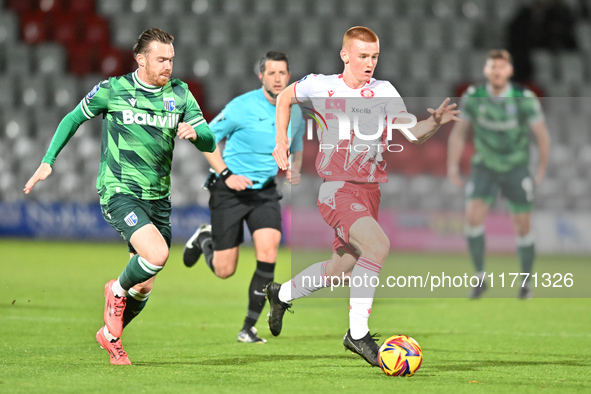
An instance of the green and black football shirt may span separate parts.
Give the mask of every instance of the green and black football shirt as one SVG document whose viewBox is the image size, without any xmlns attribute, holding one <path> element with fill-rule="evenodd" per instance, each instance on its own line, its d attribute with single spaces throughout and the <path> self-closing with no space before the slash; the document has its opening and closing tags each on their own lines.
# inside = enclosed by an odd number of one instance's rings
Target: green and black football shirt
<svg viewBox="0 0 591 394">
<path fill-rule="evenodd" d="M 170 194 L 170 180 L 172 157 L 178 123 L 185 122 L 192 126 L 197 132 L 197 140 L 192 142 L 201 151 L 213 152 L 216 147 L 215 137 L 203 117 L 198 104 L 184 82 L 173 78 L 163 87 L 148 86 L 140 80 L 136 72 L 122 76 L 110 78 L 99 83 L 85 96 L 77 107 L 64 118 L 58 127 L 43 161 L 52 165 L 61 150 L 83 122 L 99 115 L 103 115 L 101 158 L 97 180 L 97 188 L 102 204 L 106 203 L 113 194 L 120 193 L 134 195 L 141 199 L 150 200 L 165 198 Z"/>
<path fill-rule="evenodd" d="M 472 164 L 481 164 L 496 172 L 506 172 L 521 165 L 526 165 L 529 161 L 529 147 L 530 125 L 544 119 L 539 100 L 532 91 L 517 85 L 509 84 L 504 92 L 498 96 L 493 96 L 485 84 L 478 86 L 470 86 L 462 98 L 461 107 L 463 117 L 471 122 L 474 132 L 475 153 L 472 159 Z"/>
</svg>

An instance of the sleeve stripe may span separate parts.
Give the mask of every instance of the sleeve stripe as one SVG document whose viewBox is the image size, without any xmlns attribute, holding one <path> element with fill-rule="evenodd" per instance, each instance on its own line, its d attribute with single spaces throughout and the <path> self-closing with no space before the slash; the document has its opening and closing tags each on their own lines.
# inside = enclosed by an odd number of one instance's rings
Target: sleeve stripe
<svg viewBox="0 0 591 394">
<path fill-rule="evenodd" d="M 201 124 L 205 122 L 205 119 L 202 117 L 198 117 L 200 118 L 196 118 L 190 121 L 185 122 L 187 123 L 193 127 L 196 127 Z"/>
<path fill-rule="evenodd" d="M 89 119 L 95 117 L 96 115 L 91 112 L 84 100 L 82 100 L 81 104 L 84 111 L 85 111 L 85 115 L 89 116 Z"/>
<path fill-rule="evenodd" d="M 92 117 L 87 114 L 84 103 L 84 101 L 83 99 L 80 103 L 80 107 L 84 116 L 88 119 L 92 119 Z"/>
</svg>

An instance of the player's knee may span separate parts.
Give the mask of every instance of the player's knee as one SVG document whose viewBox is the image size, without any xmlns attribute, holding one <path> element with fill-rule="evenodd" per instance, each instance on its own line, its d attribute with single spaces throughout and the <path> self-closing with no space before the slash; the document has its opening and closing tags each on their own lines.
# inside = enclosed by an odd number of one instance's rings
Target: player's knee
<svg viewBox="0 0 591 394">
<path fill-rule="evenodd" d="M 226 279 L 230 277 L 235 273 L 235 269 L 233 269 L 229 267 L 215 267 L 215 275 L 222 279 Z"/>
<path fill-rule="evenodd" d="M 386 237 L 382 237 L 382 238 L 377 244 L 375 252 L 376 256 L 376 259 L 380 261 L 384 261 L 388 255 L 390 250 L 390 242 L 388 238 Z"/>
<path fill-rule="evenodd" d="M 168 248 L 158 248 L 158 249 L 151 251 L 144 256 L 141 256 L 145 259 L 152 264 L 158 266 L 163 267 L 166 263 L 167 260 L 169 256 L 169 252 Z"/>
<path fill-rule="evenodd" d="M 363 256 L 377 262 L 382 263 L 386 258 L 390 250 L 390 242 L 388 237 L 383 234 L 375 238 L 374 242 L 362 251 Z"/>
<path fill-rule="evenodd" d="M 262 251 L 257 251 L 256 255 L 258 261 L 267 262 L 272 263 L 270 262 L 275 262 L 277 257 L 277 253 L 276 250 L 264 250 Z"/>
</svg>

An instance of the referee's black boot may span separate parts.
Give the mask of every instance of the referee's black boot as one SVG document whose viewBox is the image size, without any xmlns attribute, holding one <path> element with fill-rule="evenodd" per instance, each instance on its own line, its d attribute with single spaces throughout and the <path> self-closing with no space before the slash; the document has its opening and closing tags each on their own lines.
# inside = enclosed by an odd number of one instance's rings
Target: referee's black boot
<svg viewBox="0 0 591 394">
<path fill-rule="evenodd" d="M 196 231 L 187 242 L 184 249 L 183 258 L 184 265 L 190 268 L 190 267 L 194 266 L 203 253 L 202 245 L 200 244 L 206 235 L 207 236 L 211 237 L 211 225 L 207 224 L 202 224 Z"/>
</svg>

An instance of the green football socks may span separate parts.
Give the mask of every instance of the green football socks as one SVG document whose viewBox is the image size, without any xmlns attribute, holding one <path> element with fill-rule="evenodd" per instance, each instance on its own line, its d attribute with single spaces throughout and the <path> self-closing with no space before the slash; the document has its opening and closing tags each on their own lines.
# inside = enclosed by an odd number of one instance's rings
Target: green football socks
<svg viewBox="0 0 591 394">
<path fill-rule="evenodd" d="M 477 227 L 466 226 L 465 233 L 468 245 L 469 252 L 476 272 L 479 273 L 484 271 L 484 261 L 485 245 L 484 226 L 475 226 Z"/>
<path fill-rule="evenodd" d="M 163 267 L 150 264 L 148 261 L 136 254 L 131 259 L 119 277 L 119 281 L 123 289 L 128 290 L 137 284 L 142 283 L 156 275 Z"/>
</svg>

